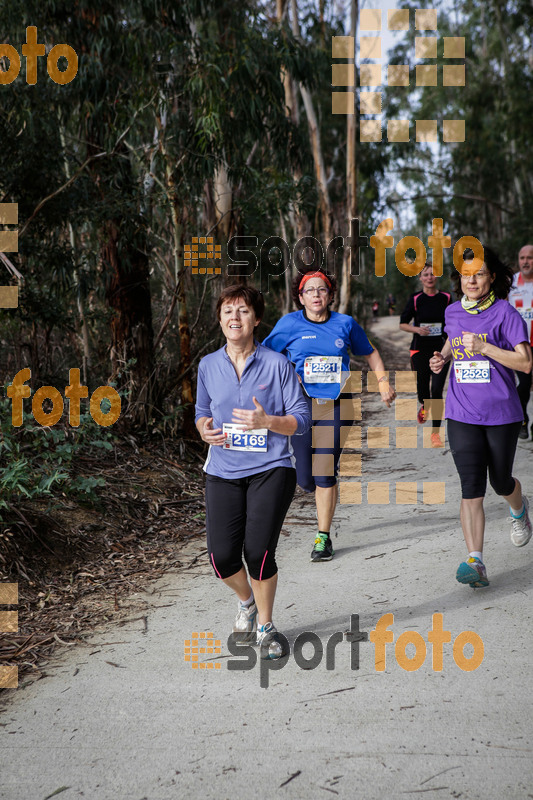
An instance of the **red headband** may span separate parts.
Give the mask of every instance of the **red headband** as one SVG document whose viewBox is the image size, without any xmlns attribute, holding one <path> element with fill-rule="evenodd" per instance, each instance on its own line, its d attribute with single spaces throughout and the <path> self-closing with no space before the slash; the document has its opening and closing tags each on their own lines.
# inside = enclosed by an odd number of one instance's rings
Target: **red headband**
<svg viewBox="0 0 533 800">
<path fill-rule="evenodd" d="M 320 271 L 315 272 L 311 272 L 306 274 L 302 279 L 299 285 L 299 293 L 301 293 L 302 289 L 308 279 L 315 277 L 322 278 L 330 290 L 331 288 L 331 282 L 325 274 Z"/>
</svg>

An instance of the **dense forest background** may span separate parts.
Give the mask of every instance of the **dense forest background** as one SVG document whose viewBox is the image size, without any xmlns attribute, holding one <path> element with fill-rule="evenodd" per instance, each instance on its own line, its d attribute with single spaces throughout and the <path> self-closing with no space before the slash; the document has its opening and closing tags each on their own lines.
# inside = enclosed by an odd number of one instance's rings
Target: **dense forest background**
<svg viewBox="0 0 533 800">
<path fill-rule="evenodd" d="M 359 218 L 361 235 L 372 235 L 381 219 L 395 218 L 394 238 L 410 234 L 427 242 L 433 218 L 441 218 L 452 240 L 472 234 L 515 264 L 518 249 L 533 238 L 533 49 L 533 9 L 529 0 L 459 0 L 438 3 L 438 35 L 466 37 L 466 87 L 384 88 L 384 117 L 418 119 L 466 120 L 466 142 L 458 144 L 417 145 L 412 124 L 409 143 L 360 143 L 357 93 L 355 117 L 331 113 L 332 36 L 357 35 L 359 3 L 344 0 L 79 0 L 3 0 L 0 9 L 0 37 L 20 52 L 30 24 L 47 47 L 66 42 L 79 54 L 77 78 L 62 87 L 48 77 L 45 58 L 39 58 L 37 84 L 27 85 L 24 60 L 18 79 L 0 87 L 0 203 L 19 203 L 19 251 L 6 256 L 23 278 L 13 279 L 1 263 L 5 283 L 19 282 L 19 308 L 0 310 L 0 378 L 5 386 L 21 368 L 31 368 L 30 387 L 56 386 L 63 395 L 71 368 L 78 368 L 90 392 L 109 382 L 122 395 L 122 417 L 110 430 L 94 424 L 85 400 L 80 428 L 68 425 L 68 403 L 63 419 L 51 429 L 35 424 L 26 400 L 24 425 L 15 429 L 11 423 L 11 400 L 0 398 L 0 520 L 20 526 L 25 501 L 76 495 L 94 503 L 106 477 L 79 473 L 80 452 L 109 453 L 117 436 L 179 441 L 182 455 L 195 439 L 192 413 L 198 360 L 222 342 L 213 308 L 222 284 L 232 282 L 226 244 L 234 235 L 256 237 L 253 249 L 260 266 L 286 259 L 286 274 L 269 282 L 263 333 L 291 308 L 288 293 L 294 244 L 304 236 L 314 236 L 325 248 L 334 236 L 349 236 L 349 219 Z M 414 288 L 414 279 L 403 277 L 389 252 L 386 277 L 374 277 L 372 250 L 361 250 L 361 274 L 351 278 L 347 254 L 330 263 L 340 281 L 336 307 L 366 323 L 374 298 L 385 314 L 385 296 L 392 291 L 400 308 Z M 204 262 L 222 273 L 195 276 L 184 260 L 185 245 L 208 235 L 221 247 L 222 260 Z M 413 25 L 389 55 L 389 63 L 415 65 Z M 259 268 L 237 278 L 262 286 Z M 271 251 L 268 237 L 281 237 L 289 247 Z M 448 250 L 442 287 L 453 268 Z M 414 13 L 417 6 L 408 2 L 397 5 Z M 436 63 L 443 66 L 441 45 Z"/>
</svg>

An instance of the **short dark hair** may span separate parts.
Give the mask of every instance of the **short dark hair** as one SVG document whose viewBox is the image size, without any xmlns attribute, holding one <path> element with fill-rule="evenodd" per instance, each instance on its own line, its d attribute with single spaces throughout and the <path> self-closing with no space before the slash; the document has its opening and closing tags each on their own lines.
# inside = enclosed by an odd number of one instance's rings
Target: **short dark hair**
<svg viewBox="0 0 533 800">
<path fill-rule="evenodd" d="M 332 275 L 326 274 L 324 270 L 322 270 L 310 265 L 302 268 L 298 271 L 297 271 L 291 285 L 291 295 L 294 302 L 298 309 L 302 309 L 303 307 L 298 296 L 301 294 L 300 285 L 302 280 L 308 273 L 321 272 L 325 279 L 330 282 L 331 286 L 329 289 L 329 297 L 328 306 L 333 302 L 337 286 L 336 278 Z"/>
<path fill-rule="evenodd" d="M 223 289 L 217 301 L 216 310 L 218 320 L 220 320 L 221 314 L 221 308 L 223 304 L 228 301 L 232 301 L 238 299 L 242 299 L 245 304 L 253 309 L 256 318 L 259 322 L 263 318 L 265 304 L 262 293 L 253 287 L 237 284 L 233 284 Z"/>
<path fill-rule="evenodd" d="M 484 247 L 484 262 L 490 274 L 495 277 L 491 287 L 495 294 L 496 298 L 503 299 L 507 299 L 513 280 L 513 272 L 510 266 L 501 260 L 495 251 L 489 247 Z M 455 293 L 460 300 L 464 294 L 461 288 L 461 274 L 455 270 L 452 274 L 452 281 Z M 474 258 L 474 254 L 472 250 L 468 249 L 463 252 L 463 260 L 470 260 Z"/>
</svg>

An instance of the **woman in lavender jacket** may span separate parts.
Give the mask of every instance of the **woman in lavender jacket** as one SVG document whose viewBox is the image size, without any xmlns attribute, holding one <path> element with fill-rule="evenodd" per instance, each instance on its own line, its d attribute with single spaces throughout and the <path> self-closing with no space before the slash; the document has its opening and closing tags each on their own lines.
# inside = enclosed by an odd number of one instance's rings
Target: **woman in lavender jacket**
<svg viewBox="0 0 533 800">
<path fill-rule="evenodd" d="M 217 315 L 226 340 L 225 346 L 203 358 L 199 365 L 195 422 L 201 437 L 210 447 L 204 467 L 206 474 L 206 521 L 208 554 L 215 574 L 235 592 L 240 602 L 232 633 L 241 641 L 256 641 L 264 658 L 278 658 L 285 654 L 287 640 L 278 634 L 272 622 L 272 613 L 277 582 L 276 547 L 283 522 L 295 490 L 296 476 L 289 436 L 306 432 L 310 426 L 310 415 L 294 369 L 285 357 L 264 347 L 254 340 L 254 333 L 261 320 L 264 309 L 263 295 L 254 288 L 235 285 L 223 289 L 217 303 Z M 243 550 L 248 572 L 243 565 Z"/>
</svg>

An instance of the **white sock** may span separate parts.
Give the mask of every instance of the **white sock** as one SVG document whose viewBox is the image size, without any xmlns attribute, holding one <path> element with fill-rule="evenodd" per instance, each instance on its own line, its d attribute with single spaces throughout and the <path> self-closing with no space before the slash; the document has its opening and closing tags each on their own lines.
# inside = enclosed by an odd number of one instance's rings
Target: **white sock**
<svg viewBox="0 0 533 800">
<path fill-rule="evenodd" d="M 239 601 L 241 606 L 245 608 L 247 608 L 253 603 L 254 599 L 253 590 L 248 600 L 244 601 Z"/>
<path fill-rule="evenodd" d="M 483 561 L 482 555 L 482 551 L 471 551 L 473 552 L 469 552 L 469 557 L 473 557 L 477 558 L 481 561 Z"/>
</svg>

